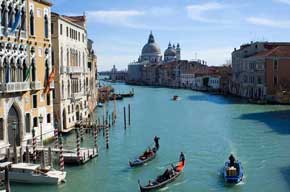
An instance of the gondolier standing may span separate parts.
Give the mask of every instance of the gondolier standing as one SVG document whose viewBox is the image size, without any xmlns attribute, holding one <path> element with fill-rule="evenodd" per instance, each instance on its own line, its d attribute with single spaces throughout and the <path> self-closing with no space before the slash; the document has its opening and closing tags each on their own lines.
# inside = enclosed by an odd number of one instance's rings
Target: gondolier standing
<svg viewBox="0 0 290 192">
<path fill-rule="evenodd" d="M 154 138 L 155 146 L 158 151 L 159 148 L 159 140 L 160 138 L 156 136 Z"/>
<path fill-rule="evenodd" d="M 182 162 L 183 166 L 185 162 L 185 157 L 182 151 L 180 154 L 179 161 Z"/>
</svg>

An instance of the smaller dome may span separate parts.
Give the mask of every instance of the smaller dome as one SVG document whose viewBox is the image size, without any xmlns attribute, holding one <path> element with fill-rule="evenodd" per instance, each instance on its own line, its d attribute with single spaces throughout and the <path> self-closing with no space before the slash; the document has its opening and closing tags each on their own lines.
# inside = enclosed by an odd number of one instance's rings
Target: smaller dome
<svg viewBox="0 0 290 192">
<path fill-rule="evenodd" d="M 176 56 L 176 50 L 174 48 L 170 47 L 166 49 L 164 55 L 165 56 Z"/>
</svg>

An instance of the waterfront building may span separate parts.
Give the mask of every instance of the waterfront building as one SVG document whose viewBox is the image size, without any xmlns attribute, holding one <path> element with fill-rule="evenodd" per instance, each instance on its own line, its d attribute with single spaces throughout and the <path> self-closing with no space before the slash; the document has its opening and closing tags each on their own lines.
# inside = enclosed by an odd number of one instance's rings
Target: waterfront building
<svg viewBox="0 0 290 192">
<path fill-rule="evenodd" d="M 14 141 L 17 146 L 24 146 L 31 142 L 32 136 L 32 129 L 35 128 L 37 139 L 45 140 L 53 135 L 53 108 L 50 88 L 53 88 L 53 72 L 51 64 L 50 17 L 50 9 L 51 3 L 46 0 L 17 0 L 15 1 L 0 1 L 1 5 L 1 15 L 0 42 L 1 49 L 0 52 L 0 150 L 2 154 L 6 149 L 14 144 Z"/>
<path fill-rule="evenodd" d="M 286 103 L 290 102 L 289 98 L 290 86 L 289 88 L 290 77 L 288 73 L 290 70 L 290 43 L 284 42 L 252 42 L 249 44 L 242 45 L 239 49 L 235 49 L 232 55 L 232 61 L 233 75 L 230 90 L 232 94 L 247 98 L 261 100 L 268 100 L 276 102 L 280 102 L 281 98 Z"/>
<path fill-rule="evenodd" d="M 87 65 L 89 72 L 85 74 L 86 77 L 84 78 L 88 79 L 90 85 L 86 86 L 87 90 L 86 89 L 87 98 L 88 102 L 89 100 L 88 107 L 90 111 L 94 111 L 95 108 L 97 104 L 98 98 L 98 92 L 97 88 L 98 80 L 96 75 L 98 70 L 97 69 L 97 57 L 95 54 L 93 47 L 93 41 L 90 39 L 88 39 L 87 44 L 88 58 Z"/>
<path fill-rule="evenodd" d="M 144 73 L 144 67 L 150 65 L 162 65 L 167 63 L 181 60 L 181 51 L 180 44 L 177 44 L 177 46 L 169 44 L 167 49 L 164 52 L 164 60 L 161 53 L 161 50 L 159 45 L 155 40 L 155 38 L 152 32 L 149 35 L 147 43 L 143 46 L 142 50 L 137 62 L 133 62 L 128 65 L 128 73 L 127 82 L 129 83 L 133 83 L 140 84 L 140 81 L 141 82 L 145 84 L 148 82 L 142 82 L 143 80 L 149 78 L 147 77 L 141 77 Z"/>
<path fill-rule="evenodd" d="M 115 65 L 114 65 L 109 74 L 109 79 L 114 82 L 118 81 L 125 82 L 127 78 L 127 71 L 118 71 Z"/>
<path fill-rule="evenodd" d="M 87 59 L 88 58 L 87 41 L 86 16 L 70 16 L 60 15 L 56 13 L 52 13 L 51 22 L 52 20 L 52 46 L 53 64 L 55 65 L 56 79 L 54 97 L 54 109 L 55 119 L 57 120 L 60 131 L 65 132 L 69 131 L 74 127 L 77 122 L 87 118 L 89 114 L 88 107 L 87 96 L 89 92 L 89 80 L 90 72 Z"/>
</svg>

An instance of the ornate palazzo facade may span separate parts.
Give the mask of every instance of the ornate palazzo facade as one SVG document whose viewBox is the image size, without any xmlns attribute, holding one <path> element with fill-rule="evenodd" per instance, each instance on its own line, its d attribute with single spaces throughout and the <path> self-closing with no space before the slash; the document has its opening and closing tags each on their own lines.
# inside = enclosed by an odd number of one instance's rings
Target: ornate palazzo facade
<svg viewBox="0 0 290 192">
<path fill-rule="evenodd" d="M 17 146 L 30 144 L 32 136 L 31 132 L 34 127 L 39 141 L 41 132 L 43 134 L 42 138 L 47 139 L 53 135 L 53 113 L 52 98 L 50 88 L 53 88 L 53 82 L 46 92 L 44 90 L 47 84 L 48 78 L 52 70 L 51 59 L 50 24 L 50 8 L 51 4 L 47 1 L 41 0 L 0 0 L 1 25 L 0 34 L 0 150 L 1 152 L 16 142 Z"/>
</svg>

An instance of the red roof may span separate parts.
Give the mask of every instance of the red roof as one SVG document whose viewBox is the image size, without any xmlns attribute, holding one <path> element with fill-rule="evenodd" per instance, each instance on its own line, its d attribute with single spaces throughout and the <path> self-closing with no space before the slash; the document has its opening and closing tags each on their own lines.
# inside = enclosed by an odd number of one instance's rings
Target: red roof
<svg viewBox="0 0 290 192">
<path fill-rule="evenodd" d="M 269 57 L 273 56 L 278 57 L 290 57 L 290 46 L 277 46 L 277 47 L 270 49 L 266 51 L 260 52 L 253 56 L 265 57 Z"/>
<path fill-rule="evenodd" d="M 85 27 L 86 17 L 87 16 L 67 16 L 63 15 L 63 17 L 72 22 L 83 27 Z"/>
</svg>

